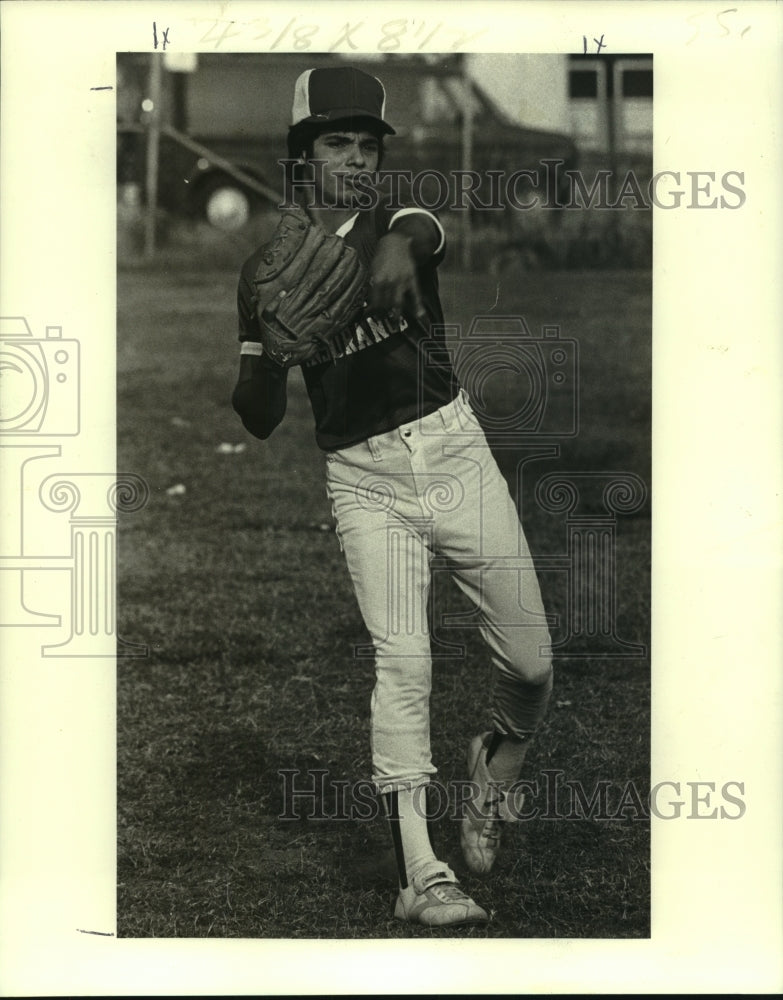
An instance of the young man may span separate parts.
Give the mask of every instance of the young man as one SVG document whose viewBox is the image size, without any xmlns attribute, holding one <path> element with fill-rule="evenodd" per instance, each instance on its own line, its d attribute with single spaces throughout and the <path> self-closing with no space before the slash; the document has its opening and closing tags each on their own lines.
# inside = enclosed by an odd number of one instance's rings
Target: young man
<svg viewBox="0 0 783 1000">
<path fill-rule="evenodd" d="M 343 67 L 306 71 L 296 82 L 288 154 L 302 163 L 323 161 L 311 176 L 315 188 L 302 185 L 298 195 L 313 223 L 356 248 L 369 276 L 368 303 L 358 320 L 342 332 L 336 349 L 303 364 L 302 371 L 314 414 L 317 443 L 325 453 L 327 484 L 340 541 L 361 611 L 375 648 L 376 681 L 371 704 L 372 776 L 384 803 L 398 863 L 399 891 L 394 913 L 399 919 L 431 926 L 486 922 L 488 914 L 462 890 L 452 870 L 435 856 L 426 821 L 426 786 L 436 772 L 431 759 L 429 705 L 432 665 L 427 620 L 431 559 L 445 557 L 458 586 L 474 601 L 495 674 L 492 706 L 494 731 L 476 736 L 468 747 L 468 778 L 476 784 L 477 800 L 461 821 L 461 843 L 466 865 L 475 874 L 488 874 L 498 853 L 502 823 L 516 818 L 505 791 L 519 778 L 529 739 L 544 716 L 553 684 L 548 636 L 539 588 L 516 509 L 467 398 L 447 361 L 430 362 L 422 346 L 444 326 L 436 271 L 444 255 L 444 233 L 434 214 L 414 206 L 395 212 L 383 203 L 364 209 L 358 176 L 378 170 L 385 136 L 395 132 L 384 120 L 385 93 L 381 82 L 358 69 Z M 285 415 L 287 370 L 274 363 L 263 351 L 253 283 L 264 247 L 246 261 L 239 281 L 240 371 L 232 402 L 248 432 L 267 438 Z"/>
</svg>

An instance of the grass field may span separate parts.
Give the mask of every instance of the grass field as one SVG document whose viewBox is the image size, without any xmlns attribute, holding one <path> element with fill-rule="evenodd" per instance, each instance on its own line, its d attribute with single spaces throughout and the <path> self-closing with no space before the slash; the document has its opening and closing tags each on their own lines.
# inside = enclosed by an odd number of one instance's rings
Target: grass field
<svg viewBox="0 0 783 1000">
<path fill-rule="evenodd" d="M 525 777 L 540 784 L 540 816 L 509 829 L 497 869 L 483 883 L 466 872 L 459 855 L 458 824 L 445 815 L 438 825 L 439 851 L 494 918 L 488 927 L 431 932 L 393 921 L 394 870 L 382 819 L 341 818 L 335 790 L 369 777 L 369 700 L 373 682 L 372 660 L 353 658 L 353 645 L 367 641 L 333 528 L 307 400 L 298 376 L 292 380 L 287 418 L 267 443 L 247 436 L 229 405 L 236 369 L 235 276 L 245 251 L 239 246 L 234 266 L 164 256 L 156 266 L 121 267 L 118 277 L 118 470 L 142 475 L 151 489 L 146 508 L 120 518 L 120 636 L 150 646 L 147 658 L 118 660 L 118 933 L 125 937 L 403 938 L 415 936 L 629 938 L 649 935 L 649 825 L 640 806 L 649 786 L 650 684 L 648 656 L 558 655 L 551 711 L 528 758 Z M 477 313 L 522 314 L 533 332 L 550 323 L 579 343 L 579 434 L 560 443 L 559 455 L 537 458 L 520 447 L 498 446 L 498 460 L 519 502 L 531 549 L 542 561 L 568 552 L 567 514 L 544 509 L 536 497 L 536 482 L 549 473 L 631 473 L 650 484 L 651 280 L 648 272 L 530 273 L 502 280 L 445 269 L 440 280 L 447 317 L 466 326 Z M 470 629 L 438 629 L 445 641 L 463 643 L 465 652 L 436 659 L 432 701 L 433 749 L 441 783 L 463 777 L 465 745 L 487 722 L 488 667 L 481 643 Z M 616 634 L 628 643 L 649 644 L 650 509 L 647 501 L 638 511 L 612 519 L 615 541 Z M 327 818 L 279 819 L 305 804 L 288 800 L 282 771 L 321 772 L 326 792 L 316 803 Z M 568 634 L 568 585 L 563 571 L 543 568 L 541 582 L 556 641 Z M 577 782 L 588 796 L 604 781 L 609 803 L 601 815 L 568 808 L 574 797 L 565 782 Z M 433 616 L 465 609 L 457 589 L 441 587 Z M 515 388 L 497 380 L 491 404 L 502 412 Z M 587 498 L 586 515 L 601 514 L 600 493 Z"/>
</svg>

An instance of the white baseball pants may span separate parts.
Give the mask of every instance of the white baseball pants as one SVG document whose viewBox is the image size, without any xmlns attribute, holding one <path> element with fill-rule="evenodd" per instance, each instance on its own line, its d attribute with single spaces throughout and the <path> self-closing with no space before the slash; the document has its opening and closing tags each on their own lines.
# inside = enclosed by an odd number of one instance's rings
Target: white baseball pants
<svg viewBox="0 0 783 1000">
<path fill-rule="evenodd" d="M 375 649 L 376 680 L 371 703 L 372 777 L 380 792 L 425 784 L 435 772 L 430 752 L 430 700 L 432 661 L 427 609 L 433 570 L 446 569 L 477 607 L 468 624 L 481 629 L 494 669 L 492 722 L 498 732 L 526 739 L 531 733 L 530 713 L 525 704 L 526 690 L 551 681 L 550 641 L 537 577 L 513 500 L 464 392 L 451 403 L 425 417 L 351 447 L 327 454 L 327 490 L 361 612 Z"/>
</svg>

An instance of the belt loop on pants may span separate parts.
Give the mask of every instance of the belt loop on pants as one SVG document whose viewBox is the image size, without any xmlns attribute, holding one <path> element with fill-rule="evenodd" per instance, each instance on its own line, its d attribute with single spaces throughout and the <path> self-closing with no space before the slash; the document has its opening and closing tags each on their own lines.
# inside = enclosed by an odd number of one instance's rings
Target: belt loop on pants
<svg viewBox="0 0 783 1000">
<path fill-rule="evenodd" d="M 440 408 L 439 413 L 443 426 L 446 431 L 450 431 L 453 429 L 460 430 L 459 410 L 464 390 L 460 389 L 459 393 L 447 404 Z"/>
<path fill-rule="evenodd" d="M 381 449 L 376 437 L 371 437 L 366 440 L 368 449 L 374 461 L 379 462 L 382 460 Z"/>
</svg>

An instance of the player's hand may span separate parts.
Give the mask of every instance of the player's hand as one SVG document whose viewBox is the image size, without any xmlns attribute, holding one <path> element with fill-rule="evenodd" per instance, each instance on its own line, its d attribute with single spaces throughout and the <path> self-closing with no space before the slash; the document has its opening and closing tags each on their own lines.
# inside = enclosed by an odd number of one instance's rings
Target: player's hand
<svg viewBox="0 0 783 1000">
<path fill-rule="evenodd" d="M 426 320 L 426 314 L 421 297 L 416 272 L 416 268 L 411 249 L 411 237 L 392 230 L 379 241 L 371 271 L 371 290 L 370 307 L 379 312 L 391 311 L 397 314 L 407 311 L 421 321 Z"/>
</svg>

